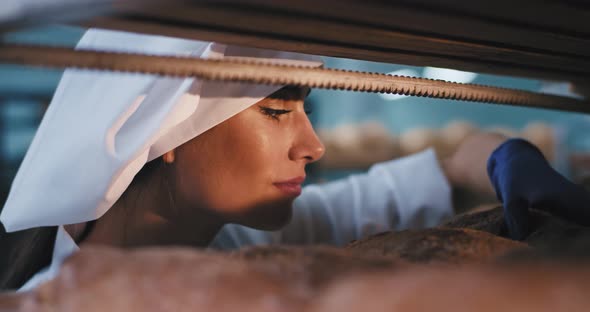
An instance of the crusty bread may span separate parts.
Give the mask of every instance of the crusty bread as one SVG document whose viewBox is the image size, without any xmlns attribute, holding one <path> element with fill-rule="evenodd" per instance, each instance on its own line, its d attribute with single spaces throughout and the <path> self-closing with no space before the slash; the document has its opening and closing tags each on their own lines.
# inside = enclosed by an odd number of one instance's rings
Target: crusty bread
<svg viewBox="0 0 590 312">
<path fill-rule="evenodd" d="M 409 230 L 397 232 L 387 232 L 364 239 L 350 243 L 346 248 L 370 255 L 386 255 L 398 258 L 414 263 L 432 263 L 461 264 L 490 261 L 509 252 L 516 250 L 528 248 L 526 244 L 510 240 L 481 231 L 458 228 L 433 228 L 422 230 Z"/>
</svg>

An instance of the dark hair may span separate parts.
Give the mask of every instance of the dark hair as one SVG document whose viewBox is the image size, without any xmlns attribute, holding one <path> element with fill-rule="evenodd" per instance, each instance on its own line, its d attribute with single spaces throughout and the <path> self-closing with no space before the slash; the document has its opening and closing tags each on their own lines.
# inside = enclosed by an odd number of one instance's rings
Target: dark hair
<svg viewBox="0 0 590 312">
<path fill-rule="evenodd" d="M 0 290 L 11 290 L 19 288 L 37 272 L 50 264 L 52 256 L 55 237 L 57 232 L 57 227 L 45 227 L 29 229 L 7 234 L 3 226 L 0 230 L 0 249 L 1 253 L 0 260 Z"/>
<path fill-rule="evenodd" d="M 57 227 L 42 227 L 7 233 L 1 223 L 0 225 L 0 290 L 11 290 L 20 288 L 26 282 L 36 273 L 42 269 L 50 265 L 52 257 L 55 239 L 57 231 Z M 159 157 L 144 166 L 133 179 L 130 187 L 141 184 L 150 180 L 155 172 L 162 167 L 162 160 Z"/>
</svg>

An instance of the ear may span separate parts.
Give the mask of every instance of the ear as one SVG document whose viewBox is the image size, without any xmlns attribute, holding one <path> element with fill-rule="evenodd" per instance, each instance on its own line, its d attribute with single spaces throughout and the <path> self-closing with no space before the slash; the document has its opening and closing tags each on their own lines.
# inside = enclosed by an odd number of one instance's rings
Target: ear
<svg viewBox="0 0 590 312">
<path fill-rule="evenodd" d="M 175 158 L 175 149 L 173 149 L 169 151 L 162 155 L 162 160 L 163 158 L 164 163 L 168 164 L 172 164 L 174 162 Z"/>
</svg>

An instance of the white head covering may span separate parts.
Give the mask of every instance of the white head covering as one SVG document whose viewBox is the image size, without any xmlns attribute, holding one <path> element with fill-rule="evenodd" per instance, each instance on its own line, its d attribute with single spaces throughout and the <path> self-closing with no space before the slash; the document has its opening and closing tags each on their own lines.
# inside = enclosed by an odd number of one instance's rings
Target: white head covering
<svg viewBox="0 0 590 312">
<path fill-rule="evenodd" d="M 148 75 L 68 69 L 63 76 L 47 111 L 12 185 L 10 193 L 0 216 L 0 220 L 8 232 L 35 227 L 71 224 L 97 219 L 109 209 L 127 188 L 135 175 L 145 163 L 186 142 L 243 110 L 279 89 L 280 86 L 211 82 L 192 79 L 163 77 Z M 261 58 L 281 63 L 320 67 L 319 58 L 300 54 L 231 46 L 214 43 L 95 29 L 86 32 L 76 48 L 131 52 L 147 54 L 205 57 L 248 57 Z"/>
</svg>

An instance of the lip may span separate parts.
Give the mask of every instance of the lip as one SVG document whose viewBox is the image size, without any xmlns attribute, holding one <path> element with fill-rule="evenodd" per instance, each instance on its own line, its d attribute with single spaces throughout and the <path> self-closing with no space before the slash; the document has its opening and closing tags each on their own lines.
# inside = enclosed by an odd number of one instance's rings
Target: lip
<svg viewBox="0 0 590 312">
<path fill-rule="evenodd" d="M 300 176 L 302 177 L 298 177 L 291 179 L 273 183 L 278 189 L 287 195 L 292 196 L 298 196 L 302 193 L 302 188 L 301 184 L 305 181 L 305 176 Z"/>
</svg>

